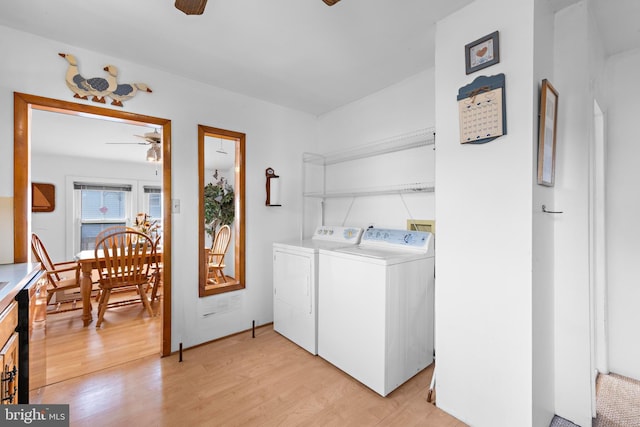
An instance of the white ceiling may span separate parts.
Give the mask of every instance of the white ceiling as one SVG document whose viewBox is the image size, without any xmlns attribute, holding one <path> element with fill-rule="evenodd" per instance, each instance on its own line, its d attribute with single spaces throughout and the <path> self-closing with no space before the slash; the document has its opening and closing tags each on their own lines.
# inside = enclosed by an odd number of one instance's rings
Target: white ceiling
<svg viewBox="0 0 640 427">
<path fill-rule="evenodd" d="M 343 0 L 330 8 L 320 0 L 209 0 L 203 16 L 187 16 L 173 7 L 173 0 L 21 0 L 0 2 L 0 24 L 119 58 L 126 59 L 270 102 L 319 115 L 391 85 L 433 66 L 435 22 L 473 0 Z M 608 55 L 640 47 L 640 0 L 590 0 Z M 41 146 L 62 147 L 58 140 L 71 141 L 70 135 L 55 136 L 54 125 L 47 124 L 44 129 L 34 131 L 48 136 Z M 151 130 L 119 125 L 119 134 L 108 137 L 112 140 L 137 139 L 131 135 Z M 147 147 L 133 145 L 106 147 L 98 152 L 107 159 L 111 153 L 129 153 L 124 147 L 141 151 Z M 578 0 L 548 0 L 556 11 Z M 93 129 L 81 140 L 96 139 L 107 132 Z M 66 122 L 58 120 L 61 128 Z"/>
<path fill-rule="evenodd" d="M 595 17 L 601 33 L 607 54 L 612 55 L 640 48 L 640 0 L 591 0 Z"/>
<path fill-rule="evenodd" d="M 150 146 L 146 145 L 146 141 L 134 135 L 143 135 L 147 132 L 152 132 L 155 128 L 133 125 L 119 122 L 88 117 L 84 117 L 33 109 L 31 123 L 31 134 L 32 152 L 45 156 L 53 155 L 95 158 L 109 160 L 127 161 L 137 163 L 146 161 L 146 154 Z M 157 128 L 158 132 L 162 132 L 162 128 Z"/>
<path fill-rule="evenodd" d="M 160 69 L 281 105 L 319 115 L 391 85 L 433 66 L 435 22 L 473 0 L 343 0 L 330 8 L 321 0 L 209 0 L 204 15 L 188 16 L 174 8 L 173 0 L 21 0 L 0 2 L 0 24 Z M 640 0 L 590 0 L 609 55 L 640 47 Z M 556 10 L 578 0 L 549 0 Z"/>
<path fill-rule="evenodd" d="M 34 109 L 32 113 L 32 127 L 31 131 L 32 151 L 42 156 L 69 156 L 85 158 L 99 158 L 105 160 L 113 160 L 140 163 L 146 162 L 146 154 L 150 146 L 144 139 L 137 137 L 153 131 L 162 132 L 162 128 L 157 128 L 134 125 L 110 120 L 104 120 L 88 117 L 82 117 L 53 112 Z M 205 168 L 227 170 L 233 167 L 235 159 L 235 147 L 233 141 L 220 139 L 206 136 L 205 141 Z"/>
<path fill-rule="evenodd" d="M 120 58 L 129 60 L 312 114 L 322 114 L 412 76 L 433 65 L 435 22 L 473 0 L 343 0 L 330 8 L 321 0 L 209 0 L 204 15 L 187 16 L 175 8 L 172 0 L 21 0 L 0 2 L 0 24 Z"/>
</svg>

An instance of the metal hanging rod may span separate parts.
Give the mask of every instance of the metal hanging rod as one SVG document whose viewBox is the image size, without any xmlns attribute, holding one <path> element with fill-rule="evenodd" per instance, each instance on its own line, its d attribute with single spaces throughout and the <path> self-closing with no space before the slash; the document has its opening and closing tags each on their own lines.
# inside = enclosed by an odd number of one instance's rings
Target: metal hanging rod
<svg viewBox="0 0 640 427">
<path fill-rule="evenodd" d="M 564 212 L 562 211 L 551 211 L 546 209 L 546 205 L 543 204 L 542 207 L 542 212 L 552 214 L 561 214 Z"/>
</svg>

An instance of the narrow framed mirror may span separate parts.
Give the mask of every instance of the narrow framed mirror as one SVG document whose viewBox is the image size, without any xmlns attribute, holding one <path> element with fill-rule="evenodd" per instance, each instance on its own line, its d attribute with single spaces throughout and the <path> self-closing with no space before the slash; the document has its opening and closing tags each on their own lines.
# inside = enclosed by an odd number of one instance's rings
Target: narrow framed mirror
<svg viewBox="0 0 640 427">
<path fill-rule="evenodd" d="M 198 124 L 199 212 L 199 296 L 204 297 L 245 288 L 244 232 L 245 134 Z"/>
</svg>

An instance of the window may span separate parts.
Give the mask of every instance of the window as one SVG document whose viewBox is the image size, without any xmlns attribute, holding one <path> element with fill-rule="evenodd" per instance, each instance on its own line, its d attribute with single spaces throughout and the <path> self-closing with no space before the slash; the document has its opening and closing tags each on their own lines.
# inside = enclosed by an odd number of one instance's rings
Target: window
<svg viewBox="0 0 640 427">
<path fill-rule="evenodd" d="M 147 213 L 152 220 L 156 220 L 160 223 L 162 219 L 162 198 L 161 187 L 153 186 L 148 186 L 144 185 L 143 188 L 144 194 L 143 205 L 143 209 L 142 211 Z"/>
<path fill-rule="evenodd" d="M 116 225 L 127 225 L 127 219 L 131 217 L 132 199 L 132 185 L 104 185 L 89 183 L 74 182 L 74 194 L 76 217 L 76 223 L 79 229 L 75 235 L 79 237 L 79 250 L 95 249 L 95 236 L 105 228 Z"/>
<path fill-rule="evenodd" d="M 144 212 L 160 227 L 162 226 L 162 188 L 156 181 L 68 176 L 67 180 L 68 202 L 67 209 L 74 214 L 68 216 L 67 228 L 73 232 L 67 233 L 67 241 L 66 245 L 68 254 L 71 257 L 83 250 L 93 250 L 95 246 L 95 238 L 98 233 L 106 228 L 117 225 L 133 226 L 137 214 Z"/>
</svg>

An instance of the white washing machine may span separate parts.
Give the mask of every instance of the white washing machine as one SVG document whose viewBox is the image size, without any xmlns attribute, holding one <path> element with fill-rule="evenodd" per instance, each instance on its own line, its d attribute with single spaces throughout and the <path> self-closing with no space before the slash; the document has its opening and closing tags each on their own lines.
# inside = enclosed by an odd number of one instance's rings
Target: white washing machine
<svg viewBox="0 0 640 427">
<path fill-rule="evenodd" d="M 274 297 L 274 330 L 313 354 L 317 356 L 318 284 L 318 253 L 321 248 L 326 250 L 358 244 L 364 229 L 353 227 L 323 226 L 316 229 L 311 239 L 273 244 L 273 275 Z"/>
<path fill-rule="evenodd" d="M 384 397 L 433 362 L 434 338 L 434 240 L 432 233 L 411 231 L 369 228 L 365 231 L 359 245 L 331 250 L 319 250 L 319 304 L 322 308 L 319 314 L 318 327 L 318 355 Z"/>
</svg>

